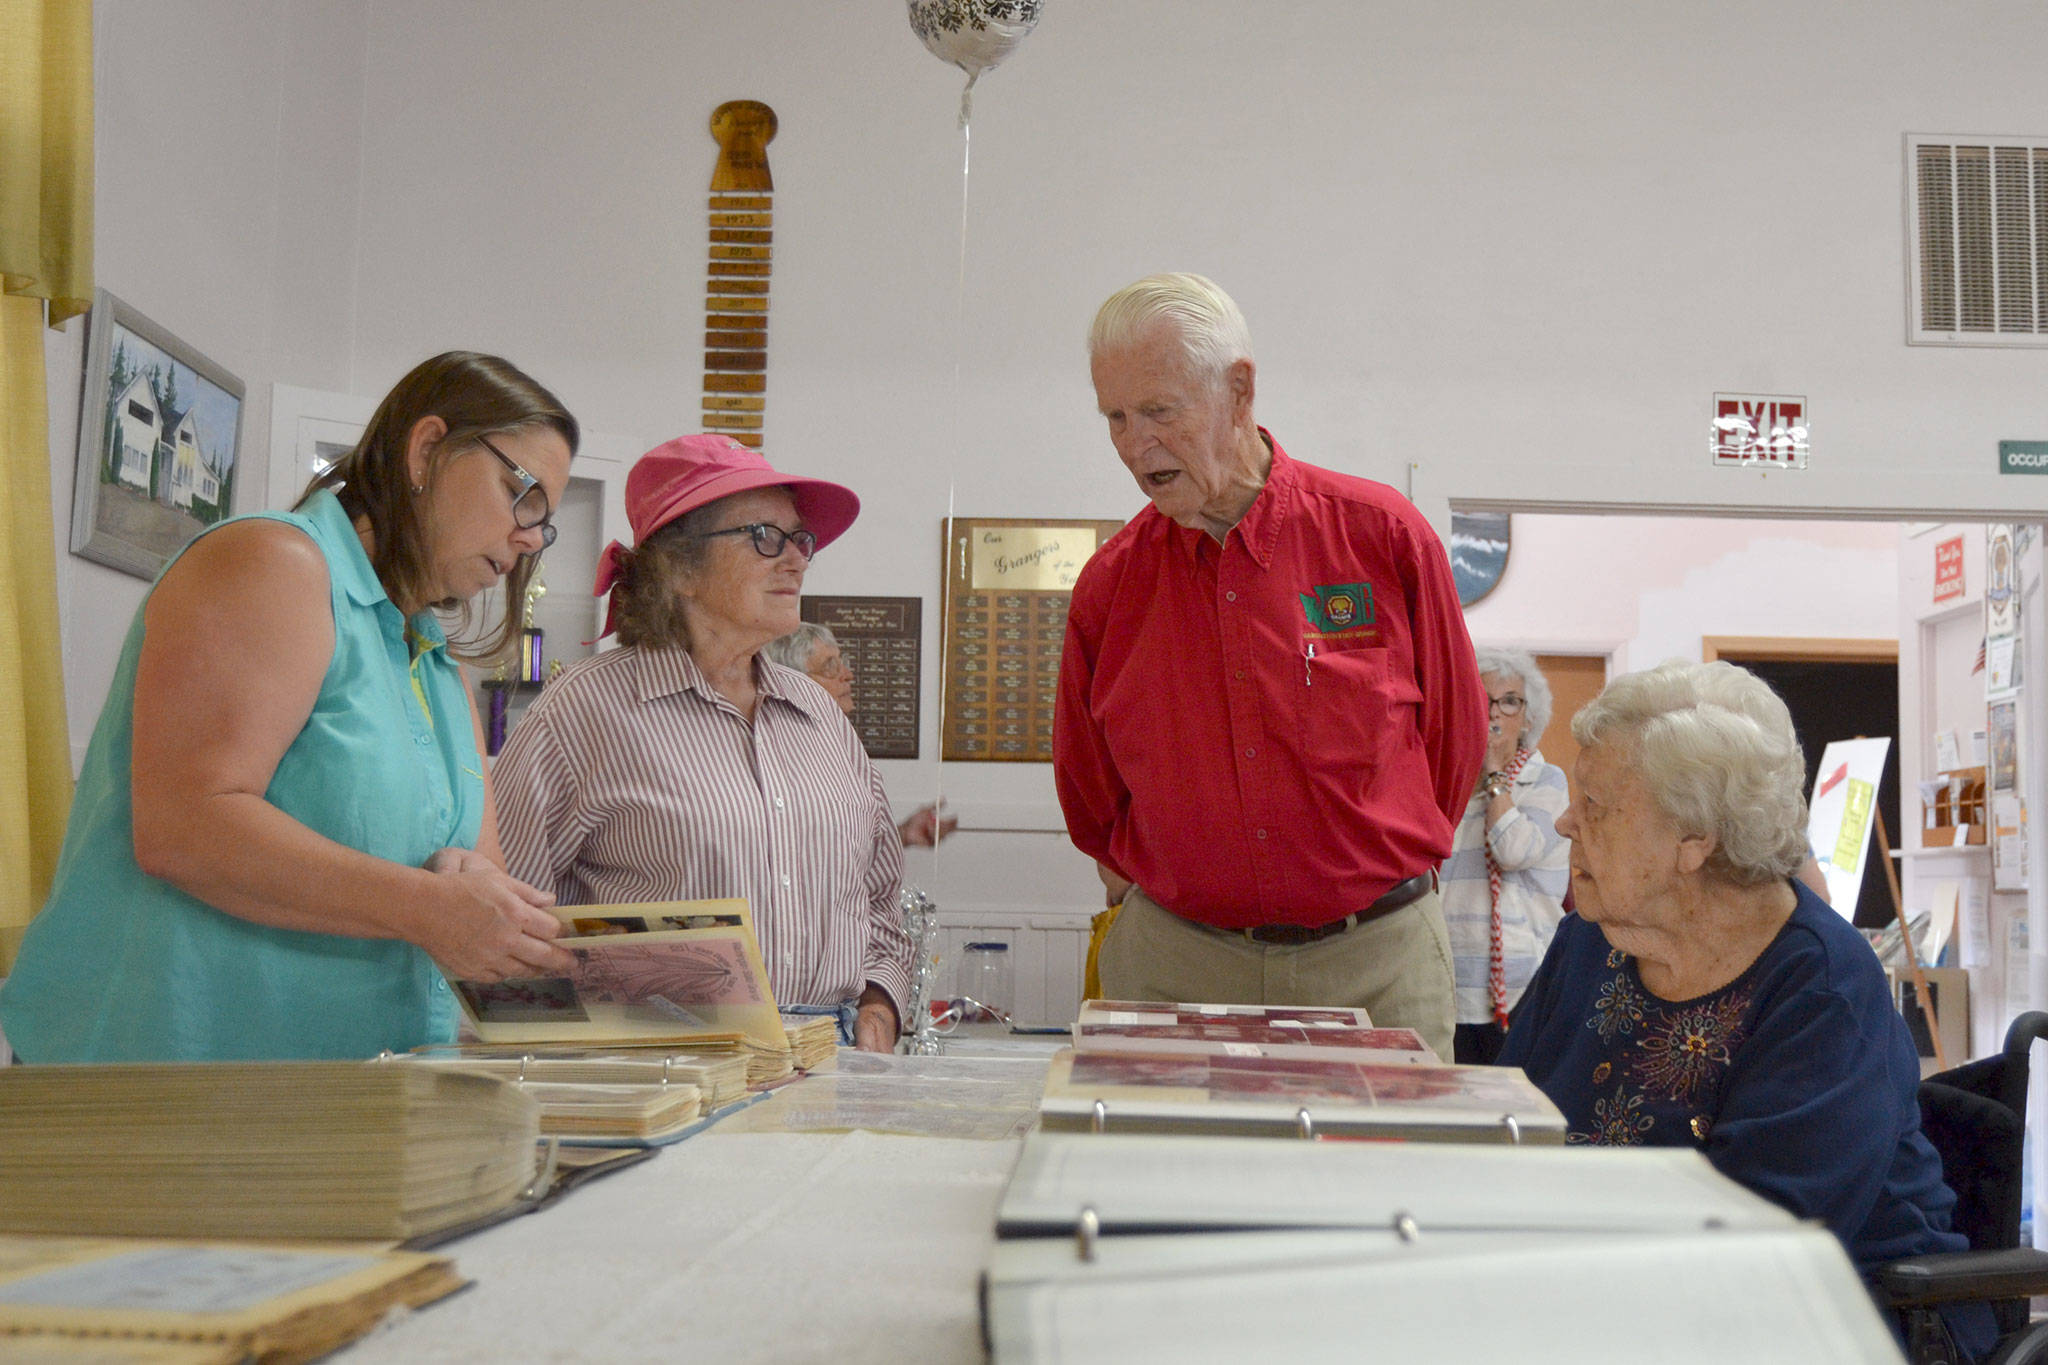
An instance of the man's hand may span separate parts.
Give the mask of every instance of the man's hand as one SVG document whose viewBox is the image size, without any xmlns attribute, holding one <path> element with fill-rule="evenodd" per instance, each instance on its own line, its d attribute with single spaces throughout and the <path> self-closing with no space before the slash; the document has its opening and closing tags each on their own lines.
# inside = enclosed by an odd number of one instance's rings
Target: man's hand
<svg viewBox="0 0 2048 1365">
<path fill-rule="evenodd" d="M 1133 884 L 1105 864 L 1097 862 L 1098 875 L 1105 888 L 1105 908 L 1114 908 L 1122 902 Z"/>
<path fill-rule="evenodd" d="M 859 998 L 854 1028 L 855 1044 L 859 1051 L 886 1053 L 894 1051 L 901 1029 L 897 1010 L 885 991 L 870 982 Z"/>
<path fill-rule="evenodd" d="M 938 804 L 924 806 L 900 824 L 899 833 L 902 844 L 907 847 L 932 847 L 956 830 L 959 822 L 957 818 L 941 815 Z"/>
<path fill-rule="evenodd" d="M 550 942 L 562 933 L 562 922 L 547 910 L 556 898 L 508 875 L 488 858 L 471 850 L 444 848 L 428 858 L 424 868 L 435 875 L 436 903 L 431 908 L 427 931 L 416 941 L 453 978 L 486 982 L 563 973 L 574 963 L 570 954 Z"/>
</svg>

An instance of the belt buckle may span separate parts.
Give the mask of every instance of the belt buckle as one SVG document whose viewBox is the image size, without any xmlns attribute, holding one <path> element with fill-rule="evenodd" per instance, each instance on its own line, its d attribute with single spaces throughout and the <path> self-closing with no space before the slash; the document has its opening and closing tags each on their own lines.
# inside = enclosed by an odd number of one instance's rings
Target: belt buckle
<svg viewBox="0 0 2048 1365">
<path fill-rule="evenodd" d="M 1258 926 L 1247 932 L 1253 941 L 1273 946 L 1299 946 L 1315 941 L 1321 936 L 1316 929 L 1303 926 L 1277 924 Z"/>
</svg>

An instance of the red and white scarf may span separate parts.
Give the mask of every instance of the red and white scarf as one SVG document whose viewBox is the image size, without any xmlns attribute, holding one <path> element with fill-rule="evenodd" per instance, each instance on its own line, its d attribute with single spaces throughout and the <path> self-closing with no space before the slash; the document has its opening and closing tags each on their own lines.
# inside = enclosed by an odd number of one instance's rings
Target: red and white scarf
<svg viewBox="0 0 2048 1365">
<path fill-rule="evenodd" d="M 1502 939 L 1502 928 L 1499 904 L 1501 892 L 1501 872 L 1486 834 L 1486 814 L 1482 812 L 1482 839 L 1486 858 L 1490 896 L 1490 952 L 1488 977 L 1489 995 L 1494 1022 L 1505 1031 L 1508 1024 L 1508 1013 Z M 1519 747 L 1514 756 L 1501 772 L 1510 790 L 1533 751 Z"/>
</svg>

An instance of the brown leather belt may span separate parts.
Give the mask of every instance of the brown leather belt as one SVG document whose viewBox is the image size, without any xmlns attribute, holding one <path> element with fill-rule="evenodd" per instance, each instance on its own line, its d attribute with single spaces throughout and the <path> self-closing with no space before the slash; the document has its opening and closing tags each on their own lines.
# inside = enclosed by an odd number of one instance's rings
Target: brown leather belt
<svg viewBox="0 0 2048 1365">
<path fill-rule="evenodd" d="M 1281 924 L 1256 926 L 1239 931 L 1249 940 L 1268 945 L 1297 946 L 1315 942 L 1337 935 L 1354 926 L 1378 919 L 1408 906 L 1432 889 L 1436 874 L 1432 871 L 1419 874 L 1396 884 L 1365 909 L 1314 927 Z"/>
</svg>

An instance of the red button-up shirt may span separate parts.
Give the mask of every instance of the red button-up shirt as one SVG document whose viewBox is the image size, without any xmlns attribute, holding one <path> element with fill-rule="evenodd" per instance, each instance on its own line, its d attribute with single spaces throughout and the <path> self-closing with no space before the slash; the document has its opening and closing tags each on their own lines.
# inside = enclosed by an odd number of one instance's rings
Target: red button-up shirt
<svg viewBox="0 0 2048 1365">
<path fill-rule="evenodd" d="M 1267 436 L 1273 463 L 1265 488 L 1223 542 L 1171 522 L 1149 506 L 1084 565 L 1072 597 L 1060 677 L 1055 735 L 1055 780 L 1073 843 L 1184 917 L 1226 929 L 1271 924 L 1319 925 L 1365 907 L 1395 884 L 1443 860 L 1484 759 L 1488 707 L 1442 543 L 1419 511 L 1387 486 L 1293 461 Z"/>
</svg>

